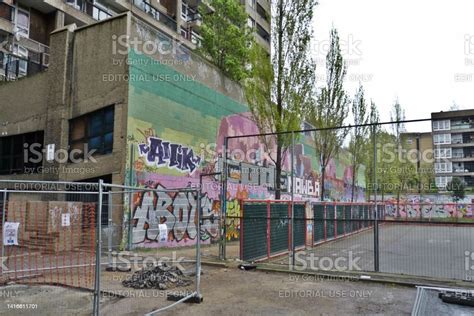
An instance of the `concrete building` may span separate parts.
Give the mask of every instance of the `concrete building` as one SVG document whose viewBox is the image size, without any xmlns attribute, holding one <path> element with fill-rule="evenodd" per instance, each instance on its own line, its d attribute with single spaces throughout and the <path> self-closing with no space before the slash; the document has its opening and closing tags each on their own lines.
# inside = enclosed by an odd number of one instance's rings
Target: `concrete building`
<svg viewBox="0 0 474 316">
<path fill-rule="evenodd" d="M 180 42 L 189 49 L 196 49 L 200 44 L 201 15 L 197 10 L 201 0 L 33 0 L 0 0 L 0 80 L 10 80 L 29 75 L 42 71 L 49 66 L 50 46 L 50 33 L 54 30 L 73 23 L 80 27 L 129 11 L 155 27 L 168 36 Z M 270 53 L 270 4 L 268 0 L 250 0 L 242 3 L 249 15 L 249 25 L 255 29 L 255 36 L 257 41 Z M 210 6 L 208 12 L 213 12 Z"/>
<path fill-rule="evenodd" d="M 419 179 L 418 188 L 412 188 L 412 192 L 429 192 L 435 190 L 434 181 L 434 165 L 433 161 L 434 157 L 432 134 L 431 132 L 408 132 L 402 134 L 403 147 L 406 151 L 405 156 L 409 161 L 413 163 L 416 173 Z"/>
<path fill-rule="evenodd" d="M 455 177 L 461 178 L 465 182 L 468 187 L 474 187 L 474 110 L 460 110 L 458 111 L 452 111 L 432 113 L 432 126 L 433 146 L 435 154 L 435 162 L 436 184 L 441 190 Z"/>
</svg>

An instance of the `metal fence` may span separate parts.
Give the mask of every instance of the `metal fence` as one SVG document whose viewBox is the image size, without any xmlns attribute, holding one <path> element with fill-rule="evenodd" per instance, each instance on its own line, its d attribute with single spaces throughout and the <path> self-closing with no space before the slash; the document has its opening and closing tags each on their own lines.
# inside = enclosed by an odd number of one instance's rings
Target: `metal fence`
<svg viewBox="0 0 474 316">
<path fill-rule="evenodd" d="M 240 227 L 241 231 L 240 242 L 240 259 L 248 261 L 252 261 L 265 259 L 286 254 L 296 248 L 300 248 L 305 246 L 306 236 L 305 203 L 292 203 L 288 201 L 257 201 L 242 201 L 242 208 L 241 217 L 237 217 L 241 222 Z"/>
<path fill-rule="evenodd" d="M 253 202 L 245 201 L 243 207 L 241 229 L 241 259 L 247 261 L 265 261 L 274 264 L 288 265 L 293 269 L 300 269 L 308 271 L 330 271 L 355 273 L 376 272 L 442 279 L 450 279 L 472 281 L 474 268 L 474 223 L 470 217 L 462 217 L 472 205 L 447 203 L 447 204 L 430 204 L 405 203 L 395 209 L 393 203 L 376 204 L 370 203 L 355 203 L 321 202 L 307 204 L 307 211 L 302 213 L 302 217 L 297 215 L 292 219 L 289 211 L 291 203 L 280 201 Z M 291 227 L 295 227 L 295 246 L 291 242 Z M 296 233 L 298 226 L 306 226 Z M 297 243 L 296 235 L 303 239 Z M 445 210 L 442 217 L 440 211 Z M 295 252 L 291 251 L 294 246 Z"/>
<path fill-rule="evenodd" d="M 97 197 L 98 192 L 77 191 L 83 188 L 95 185 L 86 183 L 76 184 L 74 188 L 62 182 L 48 183 L 18 182 L 0 181 L 4 189 L 0 191 L 1 198 L 2 234 L 2 253 L 3 263 L 1 269 L 1 279 L 3 283 L 11 281 L 19 283 L 26 283 L 57 284 L 90 289 L 94 287 L 95 253 L 96 210 L 97 205 L 90 202 L 92 194 Z"/>
<path fill-rule="evenodd" d="M 189 188 L 170 190 L 121 186 L 103 183 L 16 181 L 2 180 L 0 186 L 0 209 L 2 220 L 2 264 L 0 278 L 2 285 L 12 281 L 22 284 L 48 284 L 87 289 L 93 292 L 93 304 L 90 312 L 97 316 L 101 308 L 100 304 L 106 292 L 115 297 L 117 292 L 133 292 L 136 297 L 155 297 L 154 293 L 140 294 L 139 291 L 165 291 L 158 296 L 163 300 L 156 300 L 156 310 L 150 316 L 186 300 L 201 301 L 200 286 L 201 264 L 201 242 L 209 217 L 203 216 L 200 191 Z M 187 238 L 193 242 L 183 253 L 177 254 L 166 246 L 171 238 Z M 172 200 L 173 209 L 166 207 L 166 213 L 159 213 L 165 196 Z M 172 304 L 166 302 L 167 297 L 172 296 L 175 288 L 180 294 L 178 301 Z M 153 214 L 151 207 L 158 212 Z"/>
</svg>

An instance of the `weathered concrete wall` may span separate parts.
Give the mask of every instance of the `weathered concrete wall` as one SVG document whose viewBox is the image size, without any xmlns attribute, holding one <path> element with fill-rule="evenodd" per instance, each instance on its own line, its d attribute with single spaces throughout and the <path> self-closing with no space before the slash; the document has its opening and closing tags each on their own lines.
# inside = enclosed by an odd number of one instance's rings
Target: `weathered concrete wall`
<svg viewBox="0 0 474 316">
<path fill-rule="evenodd" d="M 124 62 L 117 64 L 117 60 L 125 61 L 128 55 L 121 55 L 114 50 L 114 36 L 126 34 L 129 16 L 125 13 L 115 18 L 92 25 L 77 29 L 75 33 L 74 45 L 72 50 L 73 58 L 71 62 L 71 76 L 72 80 L 70 102 L 68 117 L 77 117 L 113 104 L 115 109 L 113 154 L 96 156 L 97 163 L 82 163 L 68 164 L 67 168 L 92 168 L 94 173 L 91 177 L 112 174 L 113 183 L 124 183 L 123 175 L 125 167 L 126 141 L 126 132 L 128 88 L 128 83 L 123 80 L 115 80 L 110 78 L 123 78 L 128 72 L 128 65 Z M 72 181 L 84 178 L 84 175 L 73 174 L 66 174 L 65 180 Z M 68 139 L 68 133 L 62 134 Z"/>
</svg>

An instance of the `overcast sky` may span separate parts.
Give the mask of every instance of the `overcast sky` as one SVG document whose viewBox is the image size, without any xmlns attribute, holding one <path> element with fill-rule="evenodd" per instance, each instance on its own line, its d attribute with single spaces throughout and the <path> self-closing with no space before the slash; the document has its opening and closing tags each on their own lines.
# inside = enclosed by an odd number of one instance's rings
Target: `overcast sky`
<svg viewBox="0 0 474 316">
<path fill-rule="evenodd" d="M 396 1 L 380 0 L 320 0 L 315 10 L 314 39 L 312 50 L 319 61 L 317 71 L 320 83 L 325 72 L 324 61 L 330 30 L 333 25 L 338 29 L 344 56 L 348 62 L 347 90 L 353 96 L 361 80 L 368 98 L 372 98 L 378 106 L 383 121 L 389 121 L 391 107 L 397 97 L 405 110 L 407 119 L 429 118 L 431 112 L 447 110 L 455 103 L 462 109 L 474 108 L 474 0 L 453 0 L 449 1 L 431 0 L 400 0 Z M 426 131 L 430 129 L 429 124 L 407 126 L 409 131 Z"/>
</svg>

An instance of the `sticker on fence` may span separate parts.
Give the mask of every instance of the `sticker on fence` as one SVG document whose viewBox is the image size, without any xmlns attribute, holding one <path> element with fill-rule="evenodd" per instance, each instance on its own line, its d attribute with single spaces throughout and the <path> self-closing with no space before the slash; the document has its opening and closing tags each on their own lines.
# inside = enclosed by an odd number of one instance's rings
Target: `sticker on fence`
<svg viewBox="0 0 474 316">
<path fill-rule="evenodd" d="M 5 222 L 3 233 L 3 235 L 4 245 L 9 246 L 14 245 L 18 245 L 18 233 L 19 223 L 17 222 Z"/>
<path fill-rule="evenodd" d="M 70 226 L 70 214 L 68 213 L 63 213 L 62 216 L 62 221 L 61 219 L 62 227 L 66 227 Z"/>
</svg>

